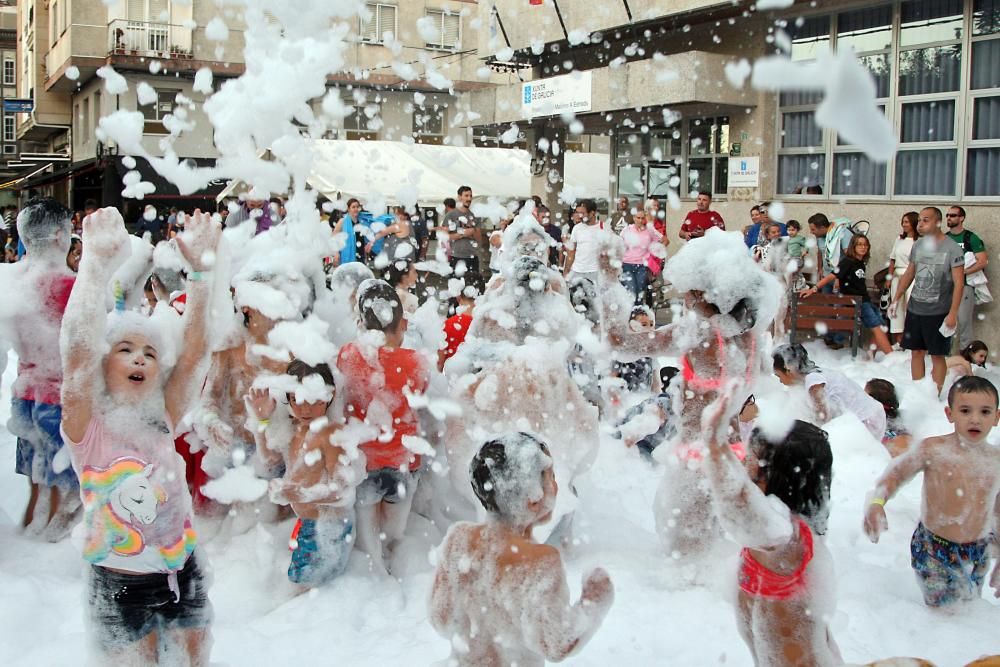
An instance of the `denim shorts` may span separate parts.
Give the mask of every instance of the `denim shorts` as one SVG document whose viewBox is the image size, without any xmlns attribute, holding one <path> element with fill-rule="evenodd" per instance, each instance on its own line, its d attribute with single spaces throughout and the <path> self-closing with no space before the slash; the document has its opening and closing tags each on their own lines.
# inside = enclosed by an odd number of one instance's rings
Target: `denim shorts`
<svg viewBox="0 0 1000 667">
<path fill-rule="evenodd" d="M 361 506 L 367 506 L 382 502 L 393 504 L 412 496 L 417 484 L 417 476 L 415 472 L 403 472 L 396 468 L 383 468 L 368 471 L 366 477 L 356 489 L 356 503 Z"/>
<path fill-rule="evenodd" d="M 870 302 L 862 302 L 860 311 L 862 322 L 865 328 L 869 329 L 882 326 L 884 325 L 884 321 L 878 309 Z"/>
<path fill-rule="evenodd" d="M 152 632 L 160 632 L 174 628 L 185 630 L 208 628 L 211 622 L 212 611 L 207 594 L 208 584 L 198 562 L 196 554 L 191 554 L 181 571 L 177 571 L 177 592 L 171 591 L 168 575 L 159 573 L 139 574 L 124 574 L 96 565 L 91 566 L 88 588 L 89 614 L 97 641 L 104 650 L 112 650 L 140 641 Z"/>
<path fill-rule="evenodd" d="M 56 456 L 64 445 L 60 432 L 61 416 L 61 406 L 57 404 L 50 404 L 23 399 L 13 398 L 11 405 L 11 416 L 8 428 L 17 438 L 15 471 L 30 478 L 32 483 L 48 487 L 58 487 L 65 491 L 75 491 L 78 487 L 78 479 L 67 457 L 64 463 L 65 467 L 57 472 L 55 468 Z"/>
</svg>

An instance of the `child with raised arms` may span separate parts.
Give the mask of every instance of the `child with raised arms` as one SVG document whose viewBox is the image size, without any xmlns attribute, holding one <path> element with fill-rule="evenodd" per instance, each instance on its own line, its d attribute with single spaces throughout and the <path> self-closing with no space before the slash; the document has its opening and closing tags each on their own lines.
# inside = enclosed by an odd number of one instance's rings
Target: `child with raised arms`
<svg viewBox="0 0 1000 667">
<path fill-rule="evenodd" d="M 287 576 L 292 582 L 305 585 L 320 585 L 337 577 L 346 569 L 354 540 L 354 514 L 355 488 L 364 476 L 364 458 L 357 456 L 351 459 L 341 447 L 333 443 L 341 427 L 340 421 L 330 421 L 326 417 L 336 387 L 329 365 L 322 363 L 311 366 L 296 358 L 289 365 L 285 374 L 299 383 L 300 389 L 286 393 L 293 428 L 290 433 L 274 432 L 269 423 L 277 404 L 267 389 L 256 387 L 249 390 L 248 401 L 257 422 L 256 437 L 257 451 L 270 467 L 285 467 L 285 477 L 269 480 L 270 498 L 278 504 L 290 504 L 298 518 L 290 542 L 292 554 Z"/>
<path fill-rule="evenodd" d="M 911 562 L 926 604 L 936 608 L 978 598 L 989 569 L 991 550 L 998 548 L 998 522 L 1000 518 L 1000 449 L 987 443 L 986 438 L 998 422 L 998 394 L 995 385 L 983 378 L 965 375 L 951 386 L 945 413 L 955 429 L 950 434 L 925 439 L 913 446 L 907 454 L 893 460 L 877 483 L 869 498 L 864 521 L 864 531 L 874 543 L 888 527 L 885 506 L 898 489 L 923 472 L 923 493 L 921 517 L 911 540 Z M 1000 568 L 995 567 L 989 583 L 1000 598 Z"/>
<path fill-rule="evenodd" d="M 440 549 L 430 603 L 430 620 L 437 632 L 451 641 L 453 649 L 449 664 L 459 667 L 534 667 L 549 661 L 557 662 L 580 650 L 599 628 L 615 597 L 610 579 L 603 569 L 595 569 L 584 578 L 581 599 L 572 605 L 561 556 L 555 547 L 533 541 L 532 528 L 550 520 L 558 489 L 552 467 L 553 461 L 545 444 L 527 433 L 512 433 L 485 443 L 473 458 L 470 469 L 473 490 L 488 515 L 485 524 L 459 522 L 450 529 Z"/>
<path fill-rule="evenodd" d="M 116 209 L 105 207 L 84 220 L 84 243 L 88 249 L 81 259 L 79 275 L 65 311 L 61 339 L 63 367 L 62 428 L 80 484 L 83 506 L 83 557 L 91 564 L 87 585 L 89 625 L 101 663 L 149 665 L 182 657 L 191 665 L 208 665 L 211 612 L 201 554 L 197 554 L 190 495 L 185 482 L 184 462 L 174 447 L 175 430 L 200 385 L 200 367 L 207 354 L 206 316 L 209 299 L 209 258 L 214 256 L 221 229 L 209 216 L 196 211 L 177 246 L 192 269 L 188 274 L 187 307 L 184 316 L 184 346 L 174 359 L 174 341 L 152 319 L 133 312 L 114 312 L 109 318 L 104 309 L 104 297 L 118 254 L 129 242 L 122 218 Z"/>
</svg>

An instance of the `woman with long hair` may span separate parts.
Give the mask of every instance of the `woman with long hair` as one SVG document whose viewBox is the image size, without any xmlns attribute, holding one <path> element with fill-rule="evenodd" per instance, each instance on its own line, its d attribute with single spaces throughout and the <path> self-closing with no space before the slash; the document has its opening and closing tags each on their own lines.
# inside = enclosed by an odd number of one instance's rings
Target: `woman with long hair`
<svg viewBox="0 0 1000 667">
<path fill-rule="evenodd" d="M 835 271 L 827 275 L 813 287 L 801 291 L 799 295 L 804 298 L 816 293 L 824 286 L 836 280 L 840 281 L 840 292 L 845 295 L 862 297 L 861 316 L 863 325 L 871 332 L 876 350 L 888 355 L 893 349 L 883 328 L 884 322 L 880 313 L 871 301 L 866 282 L 865 271 L 870 258 L 871 244 L 865 235 L 854 235 L 842 256 Z"/>
<path fill-rule="evenodd" d="M 910 255 L 914 242 L 919 236 L 917 229 L 918 213 L 913 210 L 904 214 L 901 219 L 901 232 L 899 236 L 894 242 L 890 255 L 886 282 L 890 282 L 890 294 L 895 294 L 900 279 L 905 272 L 910 262 Z M 894 344 L 901 343 L 906 312 L 906 305 L 913 286 L 911 285 L 906 294 L 893 315 L 889 317 L 889 331 Z"/>
</svg>

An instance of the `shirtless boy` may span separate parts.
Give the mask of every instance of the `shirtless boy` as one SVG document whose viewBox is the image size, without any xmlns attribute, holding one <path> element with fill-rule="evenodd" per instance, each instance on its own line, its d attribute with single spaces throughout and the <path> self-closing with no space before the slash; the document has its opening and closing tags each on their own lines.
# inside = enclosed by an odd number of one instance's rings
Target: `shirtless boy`
<svg viewBox="0 0 1000 667">
<path fill-rule="evenodd" d="M 557 662 L 583 647 L 600 626 L 613 601 L 613 587 L 606 571 L 596 569 L 585 577 L 580 601 L 572 605 L 559 551 L 554 547 L 535 542 L 530 535 L 533 527 L 549 520 L 555 500 L 557 487 L 547 446 L 526 433 L 513 433 L 485 443 L 473 459 L 470 467 L 473 489 L 488 514 L 486 524 L 458 523 L 451 528 L 440 550 L 430 604 L 430 619 L 437 632 L 453 642 L 452 665 L 481 667 L 540 666 L 547 660 Z"/>
<path fill-rule="evenodd" d="M 269 482 L 270 498 L 278 504 L 290 504 L 298 518 L 290 543 L 292 554 L 287 576 L 292 582 L 307 585 L 320 585 L 342 574 L 346 568 L 354 540 L 354 489 L 364 476 L 364 459 L 359 456 L 351 460 L 341 447 L 336 446 L 332 440 L 342 426 L 336 422 L 322 422 L 333 398 L 334 382 L 331 370 L 325 363 L 311 366 L 299 360 L 292 360 L 285 373 L 310 392 L 299 401 L 296 392 L 288 392 L 288 404 L 292 419 L 292 431 L 283 433 L 270 428 L 269 420 L 277 405 L 266 389 L 254 388 L 249 391 L 249 403 L 258 423 L 256 441 L 258 454 L 272 468 L 286 466 L 286 476 Z M 314 377 L 322 382 L 322 396 L 312 395 L 316 390 Z"/>
<path fill-rule="evenodd" d="M 866 511 L 864 529 L 874 543 L 888 526 L 884 506 L 896 491 L 919 473 L 924 473 L 922 516 L 911 541 L 911 562 L 927 605 L 937 607 L 978 598 L 989 567 L 991 543 L 997 549 L 997 523 L 1000 518 L 1000 450 L 985 442 L 989 432 L 999 421 L 997 388 L 986 379 L 967 375 L 958 380 L 949 391 L 946 415 L 955 426 L 954 433 L 926 439 L 915 446 L 905 455 L 893 460 L 876 485 Z M 1000 598 L 1000 568 L 995 568 L 989 583 Z"/>
</svg>

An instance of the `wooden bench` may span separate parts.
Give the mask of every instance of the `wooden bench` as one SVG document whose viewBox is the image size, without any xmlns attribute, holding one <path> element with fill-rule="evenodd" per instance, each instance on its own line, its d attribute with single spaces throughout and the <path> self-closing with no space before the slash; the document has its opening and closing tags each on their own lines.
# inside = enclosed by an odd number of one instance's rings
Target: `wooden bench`
<svg viewBox="0 0 1000 667">
<path fill-rule="evenodd" d="M 856 358 L 860 344 L 862 332 L 861 309 L 861 297 L 818 293 L 804 299 L 795 294 L 790 295 L 789 332 L 791 344 L 797 343 L 797 332 L 808 330 L 818 335 L 817 327 L 827 333 L 844 332 L 850 334 L 852 356 Z"/>
</svg>

